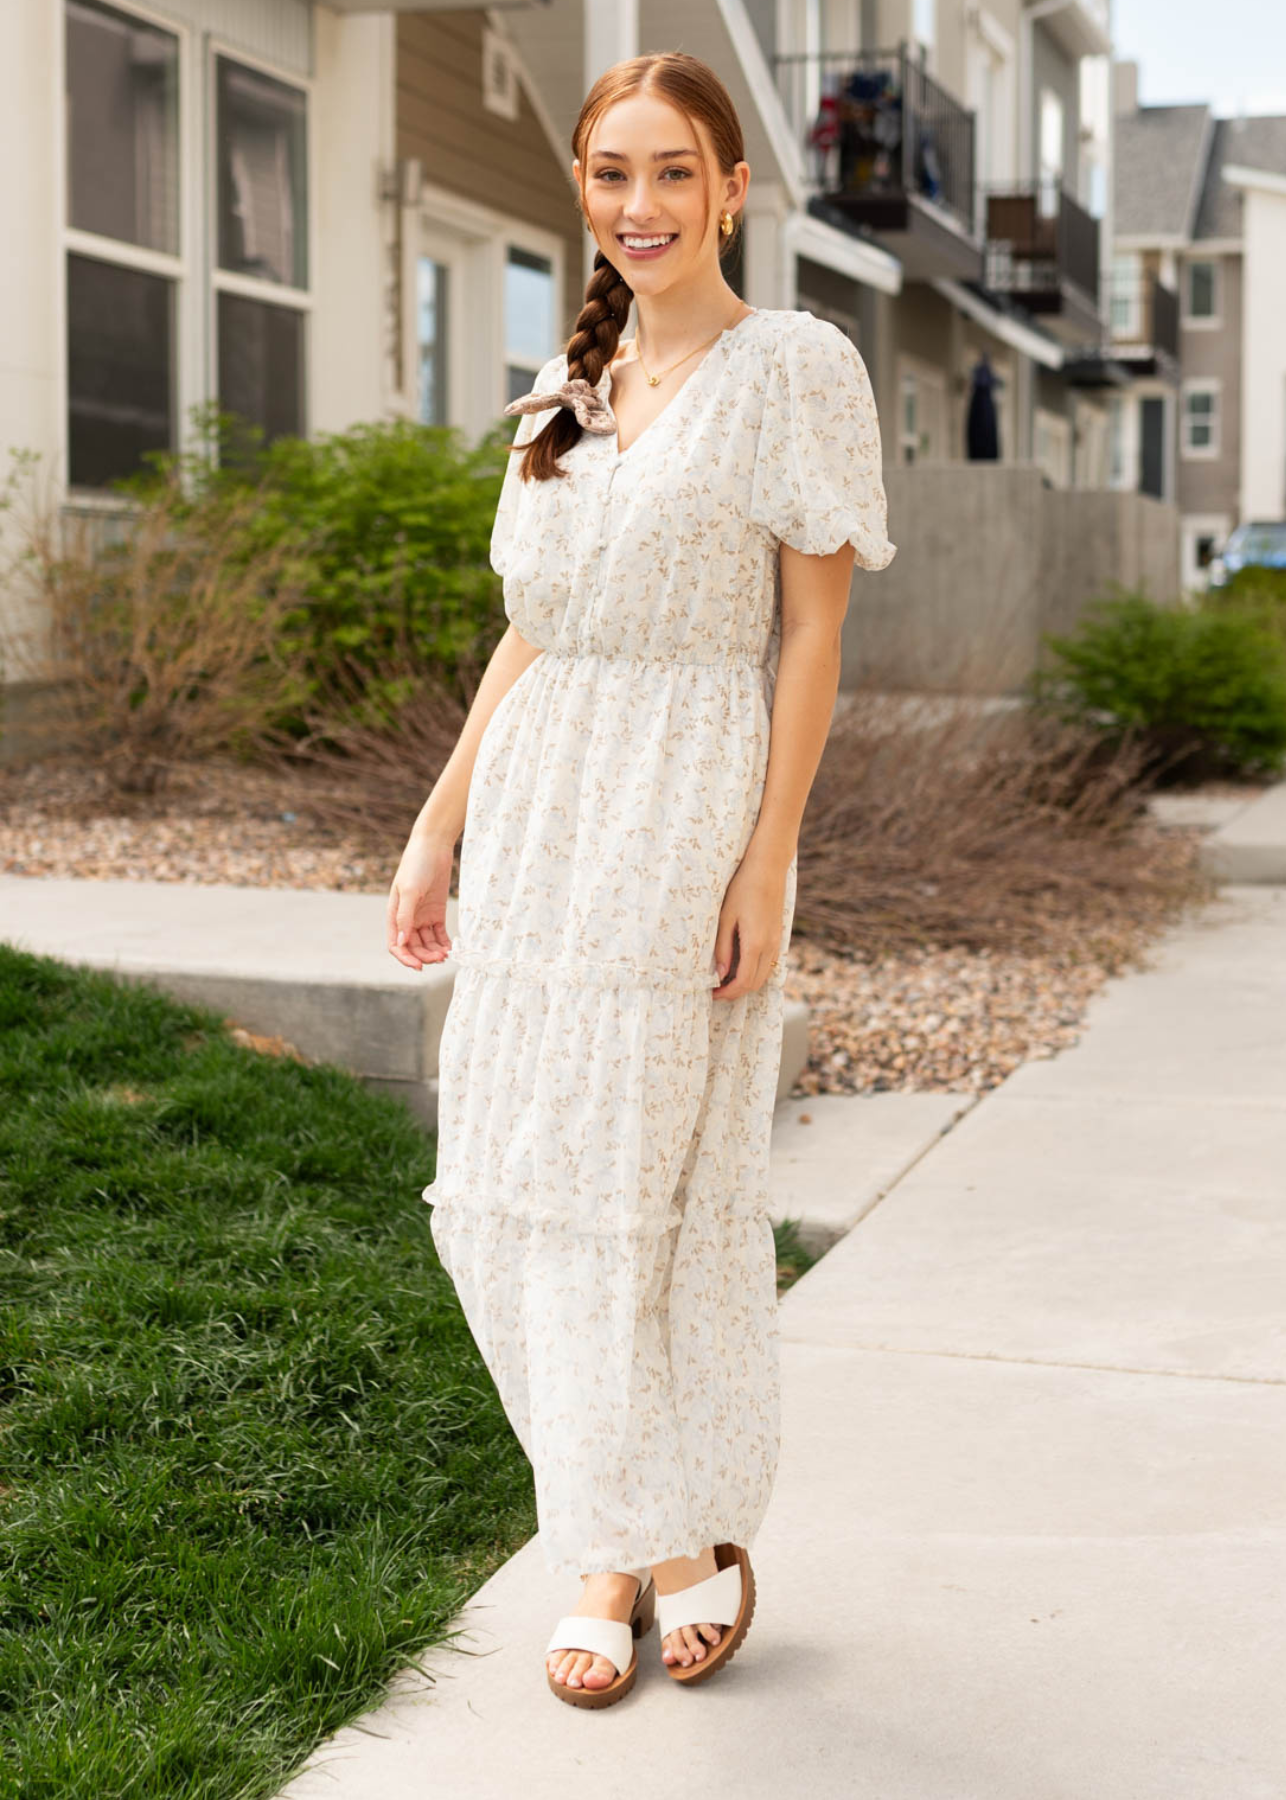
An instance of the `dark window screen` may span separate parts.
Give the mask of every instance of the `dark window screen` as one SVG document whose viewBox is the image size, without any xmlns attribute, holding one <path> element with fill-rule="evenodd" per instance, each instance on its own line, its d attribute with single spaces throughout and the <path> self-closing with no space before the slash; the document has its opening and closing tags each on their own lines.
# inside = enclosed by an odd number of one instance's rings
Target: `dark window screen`
<svg viewBox="0 0 1286 1800">
<path fill-rule="evenodd" d="M 152 449 L 169 450 L 173 444 L 174 373 L 173 285 L 165 278 L 71 253 L 68 258 L 69 483 L 96 488 L 143 468 L 142 452 Z"/>
<path fill-rule="evenodd" d="M 304 317 L 300 311 L 221 291 L 218 297 L 218 326 L 219 402 L 221 408 L 263 428 L 266 444 L 279 435 L 304 435 Z"/>
</svg>

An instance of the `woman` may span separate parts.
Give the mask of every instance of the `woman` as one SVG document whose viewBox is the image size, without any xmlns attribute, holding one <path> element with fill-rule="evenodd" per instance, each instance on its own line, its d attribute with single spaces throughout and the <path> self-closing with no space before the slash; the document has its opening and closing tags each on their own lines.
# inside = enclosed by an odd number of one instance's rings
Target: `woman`
<svg viewBox="0 0 1286 1800">
<path fill-rule="evenodd" d="M 670 1676 L 703 1680 L 733 1654 L 754 1609 L 750 1548 L 771 1495 L 779 1444 L 777 1301 L 767 1171 L 781 1048 L 783 971 L 794 912 L 797 830 L 832 717 L 851 569 L 890 563 L 877 416 L 863 359 L 839 329 L 802 311 L 749 309 L 723 278 L 719 255 L 734 239 L 750 176 L 734 107 L 710 68 L 688 55 L 670 53 L 622 61 L 595 82 L 575 126 L 573 171 L 599 252 L 572 338 L 508 412 L 521 415 L 490 542 L 510 625 L 489 664 L 457 746 L 414 825 L 388 901 L 389 950 L 412 969 L 453 956 L 459 966 L 441 1039 L 438 1170 L 428 1189 L 434 1242 L 535 1476 L 539 1530 L 550 1571 L 583 1576 L 579 1606 L 557 1625 L 546 1654 L 549 1686 L 573 1705 L 608 1705 L 634 1684 L 637 1638 L 658 1618 Z M 455 945 L 444 924 L 453 849 L 463 830 Z M 638 329 L 619 341 L 633 301 Z"/>
</svg>

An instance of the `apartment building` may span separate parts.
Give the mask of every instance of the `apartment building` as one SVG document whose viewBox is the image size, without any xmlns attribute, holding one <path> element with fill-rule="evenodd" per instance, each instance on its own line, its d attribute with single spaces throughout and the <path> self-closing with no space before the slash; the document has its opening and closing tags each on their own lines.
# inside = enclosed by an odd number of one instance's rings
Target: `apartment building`
<svg viewBox="0 0 1286 1800">
<path fill-rule="evenodd" d="M 1208 563 L 1233 527 L 1247 520 L 1286 518 L 1286 335 L 1282 329 L 1282 295 L 1286 290 L 1286 116 L 1216 118 L 1208 104 L 1139 106 L 1137 64 L 1120 62 L 1114 68 L 1114 103 L 1118 149 L 1111 299 L 1112 355 L 1130 370 L 1131 380 L 1112 400 L 1112 483 L 1173 499 L 1180 517 L 1182 583 L 1188 590 L 1204 587 Z"/>
</svg>

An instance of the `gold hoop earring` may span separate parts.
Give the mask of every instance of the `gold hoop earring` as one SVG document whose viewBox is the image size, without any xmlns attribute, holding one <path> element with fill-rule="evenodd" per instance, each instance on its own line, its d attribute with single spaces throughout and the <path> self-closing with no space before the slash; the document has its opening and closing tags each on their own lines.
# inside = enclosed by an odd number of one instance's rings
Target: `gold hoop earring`
<svg viewBox="0 0 1286 1800">
<path fill-rule="evenodd" d="M 721 233 L 725 238 L 731 236 L 734 229 L 734 220 L 733 216 L 729 211 L 725 210 L 721 216 L 720 225 Z"/>
</svg>

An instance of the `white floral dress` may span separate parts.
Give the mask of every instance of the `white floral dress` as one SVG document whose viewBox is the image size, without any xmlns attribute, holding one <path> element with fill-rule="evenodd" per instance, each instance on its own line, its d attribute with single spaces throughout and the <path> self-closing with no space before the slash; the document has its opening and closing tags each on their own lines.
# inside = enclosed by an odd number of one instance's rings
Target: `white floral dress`
<svg viewBox="0 0 1286 1800">
<path fill-rule="evenodd" d="M 454 986 L 441 1038 L 437 1176 L 427 1189 L 434 1242 L 515 1432 L 533 1465 L 540 1536 L 550 1572 L 582 1574 L 649 1564 L 726 1540 L 750 1547 L 770 1499 L 779 1448 L 777 1298 L 768 1187 L 769 1143 L 781 1054 L 784 967 L 794 913 L 796 866 L 789 867 L 778 967 L 760 991 L 718 1001 L 714 948 L 721 904 L 755 827 L 767 766 L 779 637 L 779 540 L 812 554 L 853 543 L 859 566 L 876 571 L 890 562 L 877 413 L 864 361 L 840 329 L 803 311 L 760 309 L 725 331 L 632 445 L 587 430 L 561 460 L 566 477 L 523 484 L 510 457 L 490 543 L 510 622 L 541 651 L 494 708 L 477 749 L 462 840 Z M 532 392 L 548 392 L 568 379 L 564 354 L 542 367 Z M 555 412 L 523 413 L 514 440 L 525 443 Z M 597 389 L 610 404 L 609 369 Z"/>
</svg>

